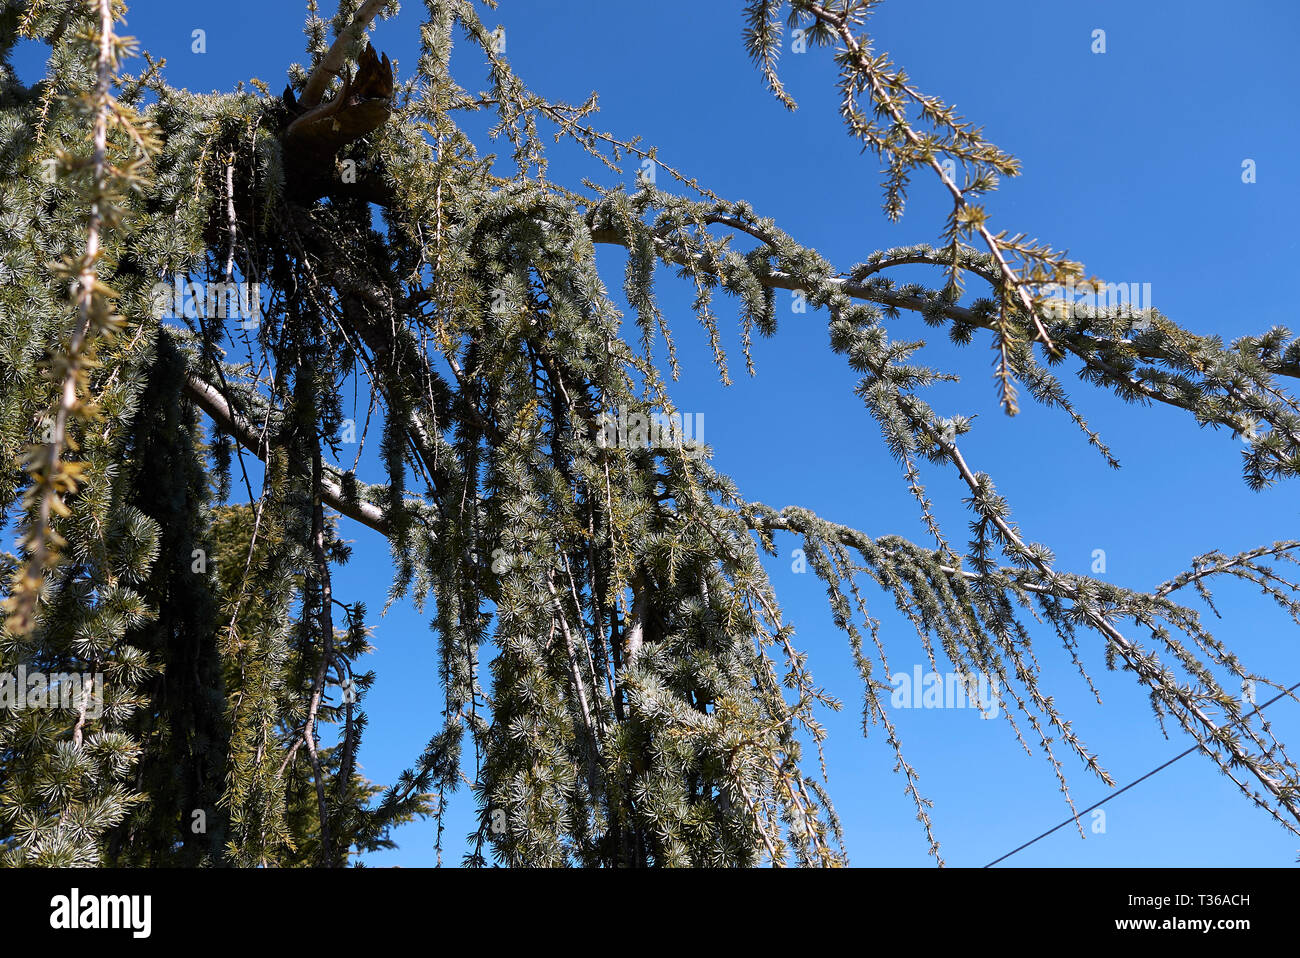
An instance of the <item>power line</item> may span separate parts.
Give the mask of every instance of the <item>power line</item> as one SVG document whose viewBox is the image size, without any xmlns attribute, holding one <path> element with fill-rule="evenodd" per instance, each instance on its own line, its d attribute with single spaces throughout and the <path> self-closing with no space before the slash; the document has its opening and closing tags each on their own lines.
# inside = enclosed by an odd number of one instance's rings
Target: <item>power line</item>
<svg viewBox="0 0 1300 958">
<path fill-rule="evenodd" d="M 1034 844 L 1065 826 L 1077 821 L 1079 817 L 1103 805 L 1200 748 L 1199 743 L 1112 793 L 1105 798 L 998 858 L 982 867 L 989 868 Z M 1300 688 L 1300 683 L 1297 683 L 1244 716 L 1243 720 L 1248 719 Z"/>
</svg>

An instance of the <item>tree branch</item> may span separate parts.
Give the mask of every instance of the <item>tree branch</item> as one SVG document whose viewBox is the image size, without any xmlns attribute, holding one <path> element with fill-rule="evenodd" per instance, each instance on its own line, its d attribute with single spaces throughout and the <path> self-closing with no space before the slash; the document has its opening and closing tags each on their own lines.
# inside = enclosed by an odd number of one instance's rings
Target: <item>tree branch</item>
<svg viewBox="0 0 1300 958">
<path fill-rule="evenodd" d="M 216 388 L 192 375 L 186 378 L 186 390 L 198 406 L 220 427 L 254 455 L 264 461 L 269 451 L 264 436 L 236 412 Z M 341 514 L 353 519 L 387 536 L 390 530 L 388 518 L 383 509 L 368 502 L 347 498 L 341 486 L 328 477 L 321 476 L 321 496 L 323 501 Z"/>
<path fill-rule="evenodd" d="M 390 0 L 367 0 L 356 13 L 351 24 L 337 36 L 329 51 L 316 66 L 305 85 L 299 104 L 305 110 L 311 110 L 318 106 L 333 77 L 341 76 L 348 56 L 350 47 L 362 39 L 371 21 L 389 4 Z"/>
</svg>

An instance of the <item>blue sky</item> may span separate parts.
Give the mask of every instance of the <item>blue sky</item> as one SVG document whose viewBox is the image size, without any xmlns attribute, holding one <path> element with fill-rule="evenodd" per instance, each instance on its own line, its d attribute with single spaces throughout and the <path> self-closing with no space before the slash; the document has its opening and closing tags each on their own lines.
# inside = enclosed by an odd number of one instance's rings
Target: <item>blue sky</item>
<svg viewBox="0 0 1300 958">
<path fill-rule="evenodd" d="M 1038 236 L 1110 281 L 1150 283 L 1154 306 L 1189 329 L 1230 338 L 1295 321 L 1277 282 L 1295 270 L 1300 140 L 1294 123 L 1300 7 L 1288 2 L 1150 4 L 1008 0 L 975 8 L 959 0 L 892 0 L 873 19 L 875 37 L 924 91 L 946 98 L 1024 166 L 989 202 L 993 227 Z M 883 218 L 878 165 L 842 130 L 829 51 L 784 56 L 781 72 L 801 108 L 790 115 L 770 97 L 742 48 L 740 1 L 506 0 L 484 20 L 506 26 L 507 55 L 528 84 L 550 98 L 581 102 L 593 88 L 602 95 L 596 126 L 659 146 L 662 158 L 729 199 L 743 199 L 844 270 L 879 248 L 936 240 L 949 202 L 939 185 L 918 173 L 901 223 Z M 1241 446 L 1229 433 L 1200 430 L 1184 412 L 1127 405 L 1075 379 L 1069 363 L 1058 374 L 1124 466 L 1112 472 L 1064 416 L 1029 404 L 1012 420 L 998 410 L 987 335 L 960 349 L 909 314 L 889 322 L 894 338 L 926 338 L 923 360 L 963 377 L 925 395 L 941 414 L 979 414 L 962 448 L 974 468 L 990 472 L 1029 539 L 1051 545 L 1063 570 L 1088 573 L 1096 550 L 1106 550 L 1106 578 L 1133 588 L 1153 588 L 1211 548 L 1234 552 L 1300 533 L 1293 486 L 1251 493 L 1240 479 Z M 731 332 L 735 386 L 719 388 L 704 337 L 690 313 L 691 288 L 661 269 L 659 294 L 678 340 L 685 371 L 673 394 L 679 409 L 703 413 L 716 464 L 737 480 L 744 495 L 777 508 L 795 503 L 874 535 L 899 534 L 927 542 L 905 482 L 852 389 L 857 377 L 828 347 L 825 314 L 788 312 L 774 338 L 756 343 L 757 378 L 747 378 Z M 1067 817 L 1068 809 L 1042 753 L 1026 756 L 1003 721 L 981 721 L 975 711 L 912 709 L 893 714 L 950 865 L 983 865 Z M 1105 832 L 1081 838 L 1071 825 L 1002 865 L 1290 865 L 1300 842 L 1251 806 L 1207 760 L 1192 755 L 1106 806 Z M 861 695 L 845 637 L 832 627 L 820 581 L 791 571 L 792 539 L 768 569 L 817 678 L 846 704 L 843 713 L 827 716 L 830 782 L 854 865 L 927 865 L 926 844 L 880 731 L 863 740 L 857 710 Z M 384 784 L 412 763 L 438 725 L 435 647 L 424 616 L 403 603 L 378 619 L 388 583 L 387 546 L 375 532 L 347 526 L 356 554 L 335 580 L 337 595 L 367 601 L 377 630 L 367 666 L 378 672 L 361 759 L 365 775 Z M 303 59 L 302 3 L 237 0 L 204 5 L 135 0 L 126 29 L 166 63 L 167 80 L 196 91 L 225 90 L 254 76 L 283 89 L 287 63 Z M 1120 785 L 1147 772 L 1191 744 L 1178 730 L 1162 738 L 1142 689 L 1130 673 L 1106 673 L 1098 640 L 1080 651 L 1105 700 L 1099 708 L 1049 629 L 1034 632 L 1046 689 Z M 1288 685 L 1300 680 L 1296 626 L 1248 587 L 1224 585 L 1214 630 L 1252 668 Z M 895 673 L 925 662 L 919 641 L 882 593 L 870 593 Z M 407 0 L 403 14 L 379 25 L 373 41 L 410 76 L 423 4 Z M 951 541 L 965 543 L 967 521 L 957 477 L 930 466 L 924 479 Z M 396 832 L 400 850 L 367 857 L 371 866 L 432 864 L 433 824 L 415 823 Z M 554 151 L 550 176 L 566 185 L 618 179 L 563 145 Z M 449 811 L 446 862 L 456 863 L 473 820 L 463 789 Z M 1066 770 L 1080 809 L 1108 792 L 1066 756 Z M 1300 707 L 1284 701 L 1268 712 L 1281 736 L 1300 733 Z M 481 58 L 463 52 L 455 61 L 462 86 L 486 86 Z M 602 268 L 617 301 L 623 262 L 619 249 L 602 249 Z M 207 53 L 190 52 L 194 29 L 206 30 Z M 1257 183 L 1241 182 L 1245 159 L 1256 161 Z M 1091 52 L 1096 29 L 1106 30 L 1106 53 Z M 718 301 L 724 327 L 735 310 Z M 27 50 L 25 76 L 40 67 Z"/>
</svg>

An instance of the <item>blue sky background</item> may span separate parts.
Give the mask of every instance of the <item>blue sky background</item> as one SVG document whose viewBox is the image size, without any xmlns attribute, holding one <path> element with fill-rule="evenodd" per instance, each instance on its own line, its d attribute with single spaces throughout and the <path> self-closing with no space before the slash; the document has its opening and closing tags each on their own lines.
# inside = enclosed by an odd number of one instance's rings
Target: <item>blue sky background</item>
<svg viewBox="0 0 1300 958">
<path fill-rule="evenodd" d="M 1154 305 L 1186 328 L 1229 338 L 1295 322 L 1278 282 L 1295 271 L 1300 148 L 1293 111 L 1300 78 L 1300 7 L 1290 2 L 1074 3 L 1010 0 L 975 8 L 961 0 L 893 0 L 872 19 L 878 48 L 890 51 L 922 90 L 952 102 L 1025 168 L 989 201 L 993 228 L 1039 236 L 1109 281 L 1151 283 Z M 901 224 L 882 217 L 879 167 L 842 129 L 829 50 L 784 56 L 781 71 L 801 109 L 790 115 L 770 97 L 742 48 L 740 1 L 506 0 L 484 20 L 505 25 L 508 57 L 533 90 L 577 103 L 595 88 L 602 96 L 596 126 L 659 146 L 662 158 L 729 199 L 743 199 L 844 270 L 879 248 L 936 240 L 949 203 L 939 184 L 918 173 Z M 980 414 L 962 447 L 973 468 L 990 472 L 1028 538 L 1051 545 L 1063 570 L 1088 574 L 1096 548 L 1107 552 L 1106 578 L 1132 588 L 1152 588 L 1213 547 L 1231 553 L 1299 533 L 1294 484 L 1252 494 L 1240 479 L 1241 445 L 1228 432 L 1202 430 L 1182 411 L 1127 405 L 1073 378 L 1073 363 L 1057 372 L 1124 466 L 1112 472 L 1064 416 L 1031 405 L 1009 420 L 998 409 L 987 333 L 961 349 L 907 313 L 889 323 L 894 338 L 926 338 L 923 360 L 963 377 L 925 395 L 941 414 Z M 756 343 L 757 379 L 745 377 L 730 303 L 718 301 L 737 383 L 721 389 L 690 307 L 692 288 L 661 269 L 660 294 L 685 362 L 673 398 L 683 411 L 702 412 L 717 466 L 737 479 L 743 495 L 778 508 L 795 503 L 874 535 L 899 534 L 927 543 L 906 485 L 852 388 L 857 377 L 828 347 L 825 313 L 787 313 L 775 338 Z M 913 709 L 894 712 L 907 757 L 918 772 L 948 864 L 982 866 L 1069 815 L 1045 757 L 1025 755 L 1004 721 L 982 721 L 974 711 Z M 1250 805 L 1207 760 L 1193 755 L 1108 804 L 1104 835 L 1062 829 L 1001 866 L 1292 865 L 1300 842 Z M 858 727 L 861 693 L 845 637 L 832 626 L 820 580 L 791 572 L 792 538 L 768 568 L 816 676 L 846 707 L 826 717 L 830 782 L 854 865 L 927 865 L 926 843 L 880 731 L 865 741 Z M 434 642 L 425 615 L 402 603 L 378 618 L 389 581 L 387 545 L 376 533 L 345 523 L 356 554 L 335 579 L 336 595 L 370 605 L 376 651 L 361 665 L 378 671 L 360 763 L 366 776 L 385 784 L 410 765 L 439 725 Z M 253 75 L 282 90 L 288 62 L 304 59 L 303 4 L 289 0 L 203 4 L 134 0 L 125 30 L 166 61 L 169 82 L 198 91 L 227 91 Z M 1081 651 L 1106 703 L 1098 707 L 1049 628 L 1034 631 L 1045 689 L 1121 785 L 1145 773 L 1191 744 L 1176 728 L 1162 738 L 1144 692 L 1130 673 L 1106 673 L 1099 638 Z M 1215 633 L 1252 668 L 1288 685 L 1300 680 L 1296 626 L 1250 587 L 1224 583 Z M 379 25 L 373 39 L 407 78 L 415 63 L 423 4 L 407 0 L 403 14 Z M 883 593 L 869 593 L 896 673 L 926 661 L 919 640 Z M 951 472 L 929 466 L 924 479 L 951 542 L 966 541 L 965 489 Z M 432 864 L 433 824 L 417 822 L 396 832 L 400 850 L 367 857 L 371 866 Z M 551 178 L 575 187 L 583 175 L 610 184 L 618 178 L 563 144 L 553 152 Z M 473 808 L 463 788 L 450 807 L 445 862 L 458 863 Z M 1060 751 L 1080 809 L 1109 791 Z M 454 64 L 463 87 L 486 86 L 483 59 L 462 46 Z M 1282 737 L 1300 738 L 1300 706 L 1284 701 L 1268 711 Z M 617 302 L 624 255 L 602 247 L 602 268 Z M 30 47 L 15 62 L 28 78 L 43 65 Z M 191 30 L 207 30 L 207 53 L 191 53 Z M 1093 30 L 1106 30 L 1107 53 L 1091 53 Z M 1240 166 L 1256 161 L 1259 181 L 1243 185 Z"/>
</svg>

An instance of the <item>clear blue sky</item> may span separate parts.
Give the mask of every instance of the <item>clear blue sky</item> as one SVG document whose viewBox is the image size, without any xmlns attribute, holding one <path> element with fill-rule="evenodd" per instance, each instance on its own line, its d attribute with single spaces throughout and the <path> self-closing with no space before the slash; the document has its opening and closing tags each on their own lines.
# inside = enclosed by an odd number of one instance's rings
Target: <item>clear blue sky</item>
<svg viewBox="0 0 1300 958">
<path fill-rule="evenodd" d="M 922 88 L 955 104 L 1025 168 L 990 201 L 994 227 L 1027 232 L 1069 252 L 1107 280 L 1151 283 L 1154 306 L 1191 330 L 1232 337 L 1295 321 L 1277 282 L 1295 271 L 1300 141 L 1294 120 L 1299 71 L 1300 7 L 1291 2 L 1073 3 L 1009 0 L 976 8 L 961 0 L 891 0 L 874 17 L 875 36 Z M 598 126 L 660 146 L 661 157 L 730 199 L 744 199 L 843 269 L 884 247 L 935 240 L 947 208 L 939 186 L 918 175 L 903 222 L 890 225 L 880 212 L 879 170 L 840 126 L 828 51 L 785 56 L 782 72 L 801 109 L 789 115 L 770 98 L 742 49 L 740 1 L 506 0 L 484 20 L 506 25 L 507 54 L 528 84 L 549 97 L 580 102 L 593 88 L 602 94 Z M 941 414 L 980 414 L 963 448 L 974 467 L 991 473 L 1029 538 L 1052 546 L 1063 570 L 1088 573 L 1095 549 L 1107 551 L 1107 578 L 1134 588 L 1153 588 L 1211 548 L 1236 552 L 1299 532 L 1294 484 L 1252 494 L 1240 480 L 1240 445 L 1227 432 L 1202 431 L 1180 411 L 1129 406 L 1061 372 L 1079 407 L 1124 464 L 1111 472 L 1064 417 L 1030 405 L 1013 421 L 998 412 L 986 336 L 962 351 L 908 314 L 890 322 L 895 338 L 927 338 L 926 361 L 962 374 L 962 382 L 927 394 Z M 661 270 L 661 295 L 686 362 L 675 396 L 679 409 L 702 412 L 717 465 L 738 480 L 743 494 L 777 508 L 795 503 L 868 532 L 926 540 L 901 475 L 852 390 L 856 377 L 828 347 L 824 314 L 787 314 L 775 338 L 756 344 L 757 374 L 721 389 L 690 311 L 691 289 Z M 981 866 L 1068 815 L 1046 759 L 1023 753 L 1004 721 L 982 722 L 972 710 L 895 711 L 907 756 L 920 773 L 948 864 Z M 1071 826 L 1012 858 L 1008 865 L 1290 865 L 1300 842 L 1248 804 L 1207 759 L 1193 755 L 1107 805 L 1106 831 L 1083 840 Z M 818 678 L 846 704 L 843 713 L 826 717 L 831 785 L 855 865 L 926 865 L 926 845 L 885 742 L 858 731 L 860 692 L 844 636 L 832 626 L 819 580 L 792 572 L 789 539 L 770 573 Z M 438 725 L 434 642 L 423 616 L 404 604 L 377 618 L 388 583 L 386 544 L 370 530 L 348 527 L 356 557 L 336 578 L 337 595 L 368 601 L 377 630 L 368 666 L 378 671 L 361 760 L 366 776 L 385 784 L 411 764 Z M 303 59 L 302 3 L 241 0 L 202 5 L 135 0 L 126 30 L 167 63 L 168 81 L 197 91 L 226 90 L 254 75 L 281 90 L 288 62 Z M 1143 691 L 1130 673 L 1106 673 L 1098 640 L 1081 650 L 1106 702 L 1098 708 L 1048 629 L 1034 633 L 1046 688 L 1121 785 L 1188 747 L 1182 732 L 1162 738 Z M 1224 586 L 1215 632 L 1253 668 L 1289 685 L 1300 680 L 1297 630 L 1276 608 L 1247 588 Z M 926 661 L 918 640 L 885 595 L 871 594 L 895 672 Z M 373 41 L 410 76 L 423 4 L 407 0 L 403 14 L 379 26 Z M 955 478 L 932 466 L 925 478 L 951 540 L 965 542 L 967 518 Z M 432 863 L 433 825 L 399 829 L 400 850 L 367 858 L 371 865 Z M 576 186 L 581 176 L 613 182 L 600 167 L 562 146 L 553 154 L 552 178 Z M 464 790 L 448 815 L 448 863 L 456 863 L 473 822 Z M 1067 757 L 1066 767 L 1080 809 L 1108 791 Z M 1279 732 L 1300 740 L 1300 706 L 1281 702 L 1269 711 Z M 473 89 L 485 85 L 482 65 L 462 54 L 459 80 Z M 621 252 L 601 252 L 610 289 L 620 289 Z M 190 53 L 195 28 L 207 30 L 207 54 Z M 1256 160 L 1258 182 L 1242 184 L 1241 163 Z M 1091 53 L 1093 30 L 1106 30 L 1107 53 Z"/>
</svg>

